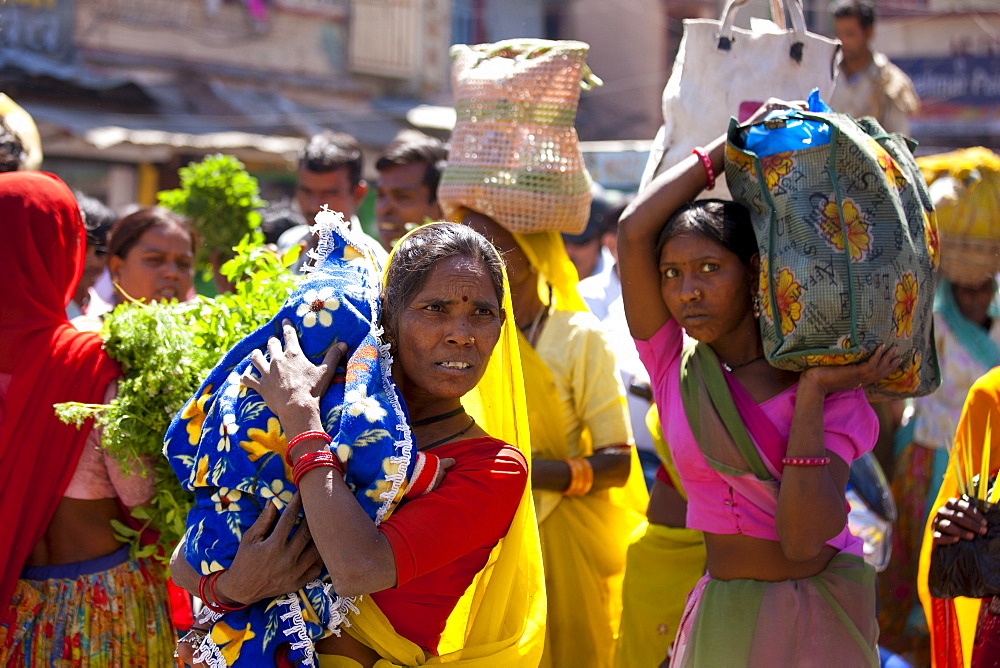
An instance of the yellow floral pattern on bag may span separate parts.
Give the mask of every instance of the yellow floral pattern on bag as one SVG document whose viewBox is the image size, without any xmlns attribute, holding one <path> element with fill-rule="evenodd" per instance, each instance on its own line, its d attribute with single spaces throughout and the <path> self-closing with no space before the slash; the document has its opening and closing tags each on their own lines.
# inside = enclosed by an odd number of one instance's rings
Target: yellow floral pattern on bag
<svg viewBox="0 0 1000 668">
<path fill-rule="evenodd" d="M 726 161 L 738 166 L 752 175 L 756 176 L 753 158 L 743 152 L 736 149 L 727 142 L 726 151 Z"/>
<path fill-rule="evenodd" d="M 887 391 L 903 394 L 913 392 L 920 384 L 920 374 L 921 354 L 917 352 L 909 363 L 902 366 L 882 381 L 877 384 Z"/>
<path fill-rule="evenodd" d="M 940 261 L 940 240 L 938 232 L 937 215 L 935 211 L 924 211 L 924 218 L 925 222 L 924 233 L 929 256 L 934 270 L 938 269 Z"/>
<path fill-rule="evenodd" d="M 911 337 L 913 332 L 913 316 L 918 297 L 918 284 L 913 273 L 908 273 L 903 275 L 896 285 L 895 292 L 895 303 L 893 311 L 893 323 L 895 327 L 895 338 Z"/>
<path fill-rule="evenodd" d="M 767 256 L 761 256 L 760 261 L 760 268 L 758 280 L 761 313 L 759 314 L 763 317 L 769 317 L 770 309 L 769 272 L 769 262 Z"/>
<path fill-rule="evenodd" d="M 822 366 L 833 366 L 850 364 L 858 361 L 866 355 L 865 351 L 861 351 L 854 353 L 837 353 L 813 355 L 804 356 L 809 365 Z M 855 347 L 849 336 L 844 336 L 837 342 L 837 348 L 842 349 L 849 349 Z"/>
<path fill-rule="evenodd" d="M 802 293 L 802 286 L 795 279 L 793 275 L 787 268 L 783 268 L 779 274 L 775 294 L 775 298 L 780 319 L 781 331 L 783 336 L 787 335 L 793 331 L 796 323 L 802 317 L 802 304 L 798 301 Z"/>
<path fill-rule="evenodd" d="M 782 177 L 788 175 L 794 167 L 794 162 L 789 151 L 775 154 L 761 158 L 761 163 L 767 188 L 773 191 L 780 181 Z"/>
<path fill-rule="evenodd" d="M 888 181 L 895 187 L 897 191 L 901 191 L 908 185 L 908 181 L 896 162 L 892 157 L 878 142 L 873 139 L 868 140 L 869 147 L 875 156 L 878 164 L 886 175 Z"/>
<path fill-rule="evenodd" d="M 870 248 L 871 238 L 868 232 L 869 224 L 863 217 L 854 201 L 845 197 L 842 207 L 845 219 L 842 223 L 836 200 L 832 198 L 827 200 L 820 211 L 820 228 L 827 240 L 838 250 L 848 250 L 851 260 L 856 261 L 863 260 Z M 844 237 L 844 227 L 847 232 L 846 243 Z"/>
</svg>

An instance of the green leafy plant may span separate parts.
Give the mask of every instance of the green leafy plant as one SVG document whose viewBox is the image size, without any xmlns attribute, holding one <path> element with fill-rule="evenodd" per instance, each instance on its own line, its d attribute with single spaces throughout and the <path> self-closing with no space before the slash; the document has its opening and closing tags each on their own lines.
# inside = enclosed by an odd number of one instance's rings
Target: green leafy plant
<svg viewBox="0 0 1000 668">
<path fill-rule="evenodd" d="M 123 304 L 105 317 L 103 333 L 107 353 L 121 364 L 125 376 L 119 380 L 117 397 L 109 404 L 64 403 L 56 406 L 56 414 L 65 422 L 80 425 L 90 417 L 103 428 L 102 447 L 122 463 L 145 457 L 154 463 L 147 475 L 153 476 L 156 493 L 149 503 L 133 510 L 132 516 L 142 525 L 139 530 L 114 521 L 119 540 L 131 543 L 133 556 L 154 556 L 166 562 L 183 533 L 192 495 L 181 487 L 162 451 L 164 438 L 173 417 L 196 392 L 213 367 L 239 341 L 269 320 L 277 312 L 294 287 L 294 276 L 288 269 L 298 257 L 298 246 L 281 256 L 256 245 L 248 234 L 235 247 L 236 256 L 221 267 L 223 273 L 235 286 L 235 291 L 211 298 L 199 297 L 185 303 L 170 302 Z M 140 533 L 147 528 L 160 532 L 157 544 L 139 545 Z"/>
<path fill-rule="evenodd" d="M 192 220 L 202 239 L 197 258 L 198 264 L 206 268 L 215 253 L 221 253 L 221 260 L 232 256 L 230 251 L 247 233 L 258 246 L 264 240 L 258 229 L 262 220 L 258 210 L 267 204 L 260 198 L 258 183 L 245 169 L 243 164 L 233 156 L 217 154 L 207 156 L 200 162 L 193 162 L 179 170 L 181 188 L 158 192 L 158 200 L 160 205 Z"/>
</svg>

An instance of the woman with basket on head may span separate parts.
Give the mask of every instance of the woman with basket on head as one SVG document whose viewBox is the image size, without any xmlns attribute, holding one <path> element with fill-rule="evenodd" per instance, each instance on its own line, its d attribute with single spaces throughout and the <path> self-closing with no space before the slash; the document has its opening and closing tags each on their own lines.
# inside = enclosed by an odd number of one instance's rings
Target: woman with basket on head
<svg viewBox="0 0 1000 668">
<path fill-rule="evenodd" d="M 790 281 L 768 282 L 748 209 L 734 202 L 692 199 L 712 183 L 722 167 L 727 138 L 722 136 L 655 179 L 621 217 L 619 232 L 623 292 L 629 325 L 652 382 L 665 436 L 688 496 L 686 526 L 704 531 L 708 573 L 690 594 L 670 664 L 676 666 L 767 665 L 879 665 L 873 567 L 864 564 L 861 540 L 849 533 L 844 496 L 851 462 L 874 447 L 878 423 L 861 387 L 887 381 L 901 365 L 893 345 L 877 345 L 866 361 L 838 366 L 814 366 L 798 372 L 771 367 L 757 319 L 777 313 L 790 322 L 806 316 L 801 294 Z M 731 189 L 740 181 L 727 169 Z M 761 174 L 762 166 L 755 160 L 752 173 Z"/>
<path fill-rule="evenodd" d="M 621 609 L 620 591 L 626 548 L 648 499 L 632 440 L 623 387 L 605 334 L 576 291 L 577 276 L 559 232 L 578 233 L 587 223 L 590 206 L 590 186 L 573 124 L 581 83 L 591 80 L 583 65 L 588 47 L 583 43 L 512 40 L 498 44 L 453 47 L 453 74 L 458 122 L 452 137 L 449 163 L 437 194 L 447 216 L 465 223 L 491 240 L 505 258 L 510 278 L 515 321 L 518 327 L 532 445 L 532 485 L 545 567 L 548 614 L 543 666 L 610 666 Z"/>
<path fill-rule="evenodd" d="M 934 336 L 942 377 L 941 387 L 933 393 L 913 399 L 912 414 L 896 436 L 896 457 L 892 478 L 893 493 L 899 508 L 899 523 L 894 536 L 891 567 L 880 577 L 880 624 L 885 643 L 898 651 L 927 643 L 925 632 L 911 627 L 912 611 L 917 604 L 917 564 L 927 519 L 935 511 L 939 485 L 945 473 L 963 404 L 973 383 L 990 368 L 1000 364 L 1000 317 L 996 275 L 1000 268 L 1000 157 L 988 149 L 977 147 L 917 158 L 935 203 L 941 247 L 940 275 L 934 306 Z"/>
</svg>

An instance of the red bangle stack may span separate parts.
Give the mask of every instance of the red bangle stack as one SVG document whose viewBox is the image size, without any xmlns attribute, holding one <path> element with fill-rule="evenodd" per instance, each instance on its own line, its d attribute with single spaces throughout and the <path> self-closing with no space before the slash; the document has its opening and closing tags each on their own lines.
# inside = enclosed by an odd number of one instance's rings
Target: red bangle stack
<svg viewBox="0 0 1000 668">
<path fill-rule="evenodd" d="M 223 569 L 201 577 L 198 590 L 199 597 L 209 609 L 216 613 L 223 614 L 247 608 L 249 604 L 232 606 L 220 602 L 215 591 L 215 586 L 217 579 L 228 569 Z"/>
<path fill-rule="evenodd" d="M 296 487 L 299 487 L 301 477 L 307 472 L 315 468 L 324 467 L 331 467 L 335 469 L 342 475 L 344 475 L 344 468 L 342 463 L 337 456 L 328 451 L 322 451 L 318 452 L 308 453 L 298 459 L 293 467 L 292 472 L 293 482 Z"/>
<path fill-rule="evenodd" d="M 292 449 L 298 444 L 303 441 L 312 438 L 318 438 L 323 440 L 328 444 L 332 442 L 332 437 L 325 432 L 319 431 L 308 431 L 299 434 L 288 441 L 285 456 L 286 463 L 291 467 L 293 465 L 291 458 Z"/>
<path fill-rule="evenodd" d="M 711 190 L 714 188 L 716 181 L 716 174 L 715 174 L 711 159 L 703 147 L 698 146 L 692 151 L 700 160 L 705 170 L 707 178 L 707 190 Z"/>
<path fill-rule="evenodd" d="M 440 470 L 440 458 L 436 455 L 431 453 L 419 452 L 409 485 L 405 493 L 404 498 L 411 499 L 418 497 L 429 492 Z"/>
</svg>

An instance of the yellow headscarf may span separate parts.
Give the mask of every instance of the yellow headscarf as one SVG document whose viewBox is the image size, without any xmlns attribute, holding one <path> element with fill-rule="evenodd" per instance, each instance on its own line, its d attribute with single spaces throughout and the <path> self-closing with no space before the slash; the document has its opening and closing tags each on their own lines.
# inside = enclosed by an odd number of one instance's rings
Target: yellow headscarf
<svg viewBox="0 0 1000 668">
<path fill-rule="evenodd" d="M 552 286 L 556 309 L 564 311 L 584 311 L 589 310 L 577 291 L 578 274 L 567 253 L 560 233 L 555 231 L 547 231 L 532 233 L 511 233 L 530 263 L 539 272 L 539 294 L 543 304 L 549 305 L 548 286 Z"/>
<path fill-rule="evenodd" d="M 378 667 L 432 665 L 445 663 L 466 668 L 492 668 L 496 666 L 537 666 L 541 656 L 544 636 L 546 602 L 539 539 L 529 483 L 524 491 L 508 533 L 493 550 L 486 565 L 460 600 L 450 616 L 438 647 L 440 655 L 425 660 L 424 653 L 417 645 L 398 635 L 370 597 L 361 597 L 358 614 L 351 616 L 347 632 L 378 652 L 386 660 L 378 662 Z M 500 338 L 479 384 L 462 399 L 466 410 L 487 433 L 519 449 L 530 463 L 530 442 L 519 352 L 508 280 L 504 270 L 504 319 Z"/>
</svg>

